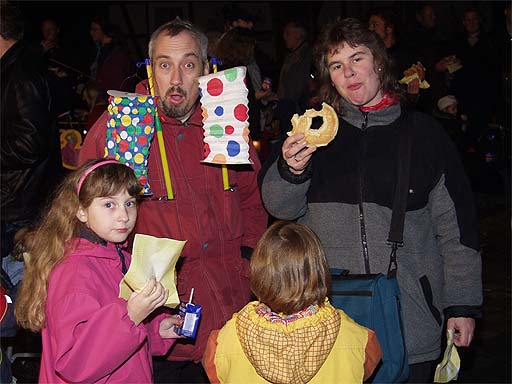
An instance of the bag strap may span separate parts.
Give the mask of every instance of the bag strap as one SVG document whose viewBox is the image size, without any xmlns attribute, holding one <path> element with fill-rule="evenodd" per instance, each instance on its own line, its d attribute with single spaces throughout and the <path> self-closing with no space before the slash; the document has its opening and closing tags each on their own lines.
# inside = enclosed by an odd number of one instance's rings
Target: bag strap
<svg viewBox="0 0 512 384">
<path fill-rule="evenodd" d="M 388 243 L 390 243 L 392 248 L 390 256 L 390 262 L 388 268 L 388 276 L 396 276 L 397 263 L 396 258 L 396 252 L 399 247 L 403 246 L 403 235 L 405 216 L 407 204 L 407 199 L 409 191 L 409 177 L 412 142 L 410 126 L 412 124 L 413 118 L 409 112 L 405 112 L 405 118 L 400 122 L 399 135 L 399 147 L 397 159 L 397 183 L 394 197 L 390 229 L 388 236 Z"/>
</svg>

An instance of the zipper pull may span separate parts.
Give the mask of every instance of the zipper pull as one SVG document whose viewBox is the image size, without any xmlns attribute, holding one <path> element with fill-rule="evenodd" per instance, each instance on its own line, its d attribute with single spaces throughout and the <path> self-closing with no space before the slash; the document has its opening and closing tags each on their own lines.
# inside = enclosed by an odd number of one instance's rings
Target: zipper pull
<svg viewBox="0 0 512 384">
<path fill-rule="evenodd" d="M 361 128 L 363 131 L 367 128 L 368 120 L 368 113 L 370 112 L 363 112 L 363 120 Z"/>
</svg>

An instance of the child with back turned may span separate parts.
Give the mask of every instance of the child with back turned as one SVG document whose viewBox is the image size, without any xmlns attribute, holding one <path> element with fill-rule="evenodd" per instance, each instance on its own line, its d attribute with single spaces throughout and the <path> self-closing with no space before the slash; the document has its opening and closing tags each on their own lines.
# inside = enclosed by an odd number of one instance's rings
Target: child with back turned
<svg viewBox="0 0 512 384">
<path fill-rule="evenodd" d="M 118 298 L 119 284 L 131 261 L 131 255 L 123 250 L 126 239 L 134 227 L 137 215 L 137 200 L 141 187 L 130 168 L 114 160 L 92 160 L 64 179 L 39 227 L 35 229 L 26 247 L 27 253 L 25 257 L 26 268 L 15 310 L 18 322 L 24 327 L 42 334 L 42 354 L 39 382 L 46 383 L 82 382 L 145 383 L 152 381 L 151 354 L 165 354 L 178 336 L 173 329 L 180 322 L 177 318 L 162 314 L 151 317 L 151 313 L 166 302 L 169 291 L 152 278 L 139 294 L 133 293 L 128 301 Z"/>
<path fill-rule="evenodd" d="M 333 308 L 326 297 L 330 283 L 330 275 L 324 252 L 319 239 L 309 228 L 292 222 L 278 221 L 269 228 L 260 240 L 251 258 L 250 275 L 251 289 L 259 301 L 251 302 L 233 316 L 220 331 L 214 331 L 210 336 L 203 363 L 212 383 L 348 383 L 361 382 L 370 376 L 381 357 L 381 350 L 374 332 L 357 324 L 342 311 Z"/>
</svg>

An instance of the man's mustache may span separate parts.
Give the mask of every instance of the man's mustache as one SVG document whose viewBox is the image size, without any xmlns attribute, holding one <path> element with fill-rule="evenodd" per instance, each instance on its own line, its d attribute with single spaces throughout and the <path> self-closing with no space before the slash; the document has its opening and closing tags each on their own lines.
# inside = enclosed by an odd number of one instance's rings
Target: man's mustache
<svg viewBox="0 0 512 384">
<path fill-rule="evenodd" d="M 180 94 L 180 95 L 185 97 L 187 96 L 187 92 L 185 90 L 178 86 L 176 86 L 169 88 L 166 92 L 165 97 L 169 97 L 173 94 Z"/>
</svg>

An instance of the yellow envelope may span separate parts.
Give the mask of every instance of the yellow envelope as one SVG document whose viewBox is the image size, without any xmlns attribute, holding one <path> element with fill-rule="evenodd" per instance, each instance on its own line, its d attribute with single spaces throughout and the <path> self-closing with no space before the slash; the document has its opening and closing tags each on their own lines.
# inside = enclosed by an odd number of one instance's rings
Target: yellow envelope
<svg viewBox="0 0 512 384">
<path fill-rule="evenodd" d="M 417 78 L 419 79 L 419 77 L 417 73 L 413 73 L 412 75 L 406 76 L 399 80 L 399 83 L 402 84 L 408 84 L 413 80 Z M 424 80 L 420 82 L 419 88 L 422 89 L 427 89 L 430 87 L 429 83 L 425 80 Z"/>
<path fill-rule="evenodd" d="M 169 296 L 164 306 L 174 308 L 179 304 L 179 300 L 174 278 L 176 264 L 186 242 L 172 239 L 162 238 L 158 238 L 148 235 L 136 234 L 133 247 L 132 260 L 129 268 L 126 274 L 120 283 L 120 291 L 119 296 L 127 301 L 133 291 L 140 292 L 151 277 L 155 277 L 165 288 L 169 289 Z"/>
<path fill-rule="evenodd" d="M 447 65 L 447 69 L 450 74 L 455 72 L 462 68 L 462 66 L 459 62 L 455 62 Z"/>
<path fill-rule="evenodd" d="M 460 358 L 456 347 L 453 342 L 454 336 L 454 329 L 447 329 L 447 345 L 442 361 L 438 364 L 435 372 L 434 381 L 436 383 L 447 383 L 453 380 L 457 379 L 460 368 Z"/>
</svg>

